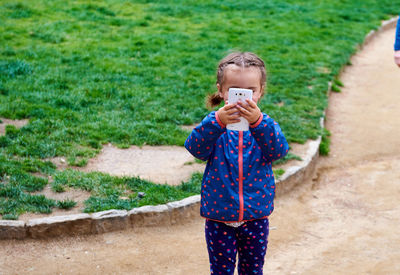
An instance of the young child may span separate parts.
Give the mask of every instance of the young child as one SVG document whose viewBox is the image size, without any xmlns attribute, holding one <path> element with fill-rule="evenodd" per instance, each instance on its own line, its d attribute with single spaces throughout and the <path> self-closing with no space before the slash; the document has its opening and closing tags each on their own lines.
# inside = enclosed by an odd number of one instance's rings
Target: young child
<svg viewBox="0 0 400 275">
<path fill-rule="evenodd" d="M 273 201 L 275 193 L 275 186 L 271 163 L 287 154 L 288 150 L 288 144 L 278 124 L 266 114 L 261 112 L 257 105 L 258 100 L 263 96 L 266 79 L 266 72 L 264 62 L 255 54 L 247 52 L 237 52 L 227 55 L 219 64 L 217 74 L 217 93 L 208 98 L 209 105 L 218 106 L 223 100 L 226 104 L 217 111 L 211 112 L 192 132 L 185 142 L 185 146 L 190 153 L 201 160 L 207 160 L 207 165 L 203 176 L 201 192 L 201 216 L 206 217 L 205 232 L 209 256 L 211 274 L 233 274 L 235 269 L 237 251 L 239 255 L 238 274 L 262 274 L 263 267 L 267 246 L 269 230 L 268 217 L 274 209 Z M 227 104 L 229 88 L 243 88 L 253 90 L 253 99 L 235 104 Z M 238 122 L 240 116 L 246 118 L 250 124 L 250 131 L 234 131 L 226 129 L 227 124 Z"/>
</svg>

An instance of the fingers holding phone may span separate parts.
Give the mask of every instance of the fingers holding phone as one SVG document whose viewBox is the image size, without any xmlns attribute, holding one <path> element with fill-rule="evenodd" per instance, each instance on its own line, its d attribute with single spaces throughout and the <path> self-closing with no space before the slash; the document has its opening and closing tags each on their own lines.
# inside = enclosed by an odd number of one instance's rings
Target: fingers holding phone
<svg viewBox="0 0 400 275">
<path fill-rule="evenodd" d="M 227 104 L 218 110 L 218 116 L 220 121 L 225 125 L 231 124 L 240 122 L 240 116 L 238 108 L 237 109 L 236 104 Z"/>
<path fill-rule="evenodd" d="M 257 105 L 253 100 L 246 99 L 246 102 L 244 103 L 241 101 L 238 102 L 238 106 L 237 107 L 239 111 L 241 116 L 243 117 L 251 124 L 255 123 L 259 118 L 261 114 L 261 111 Z"/>
</svg>

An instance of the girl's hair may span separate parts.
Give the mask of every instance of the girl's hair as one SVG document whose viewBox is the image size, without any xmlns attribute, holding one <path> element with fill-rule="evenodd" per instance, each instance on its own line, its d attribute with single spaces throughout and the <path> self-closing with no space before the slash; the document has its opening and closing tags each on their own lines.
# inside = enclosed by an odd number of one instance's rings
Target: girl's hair
<svg viewBox="0 0 400 275">
<path fill-rule="evenodd" d="M 224 70 L 228 65 L 233 64 L 243 68 L 254 67 L 252 66 L 259 68 L 261 75 L 260 83 L 262 87 L 265 86 L 266 80 L 266 72 L 265 65 L 262 59 L 255 54 L 250 52 L 233 52 L 221 60 L 218 66 L 217 73 L 217 79 L 216 83 L 222 87 L 223 82 L 224 78 Z M 212 107 L 218 106 L 224 99 L 219 95 L 219 91 L 215 92 L 217 93 L 207 96 L 207 106 Z"/>
</svg>

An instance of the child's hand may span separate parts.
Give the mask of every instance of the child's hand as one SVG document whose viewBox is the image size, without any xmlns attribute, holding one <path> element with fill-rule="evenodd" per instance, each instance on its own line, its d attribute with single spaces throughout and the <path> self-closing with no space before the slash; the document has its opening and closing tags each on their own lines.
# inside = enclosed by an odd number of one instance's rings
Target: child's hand
<svg viewBox="0 0 400 275">
<path fill-rule="evenodd" d="M 400 49 L 399 51 L 395 51 L 394 58 L 395 63 L 399 68 L 400 66 Z"/>
<path fill-rule="evenodd" d="M 218 117 L 221 122 L 225 125 L 235 123 L 240 122 L 239 116 L 239 111 L 236 107 L 236 104 L 228 104 L 218 110 Z"/>
<path fill-rule="evenodd" d="M 260 118 L 261 114 L 261 112 L 259 108 L 256 103 L 252 100 L 246 99 L 247 104 L 245 104 L 239 101 L 237 105 L 237 107 L 239 111 L 241 116 L 247 119 L 247 120 L 250 124 L 254 124 Z"/>
</svg>

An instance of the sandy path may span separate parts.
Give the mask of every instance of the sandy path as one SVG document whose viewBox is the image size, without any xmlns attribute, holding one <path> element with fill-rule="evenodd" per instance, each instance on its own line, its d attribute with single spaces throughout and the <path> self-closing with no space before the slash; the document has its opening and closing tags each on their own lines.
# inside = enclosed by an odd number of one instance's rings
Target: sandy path
<svg viewBox="0 0 400 275">
<path fill-rule="evenodd" d="M 392 49 L 394 28 L 378 36 L 352 59 L 353 66 L 346 69 L 341 79 L 346 86 L 340 94 L 331 94 L 330 107 L 327 113 L 327 127 L 332 133 L 331 157 L 321 159 L 316 176 L 290 194 L 277 200 L 275 213 L 271 216 L 271 228 L 269 251 L 266 259 L 265 274 L 400 274 L 400 238 L 398 233 L 400 226 L 400 207 L 398 203 L 400 196 L 400 70 L 395 67 L 392 60 Z M 208 274 L 208 260 L 203 234 L 203 220 L 199 218 L 189 223 L 165 228 L 144 228 L 84 237 L 47 240 L 0 241 L 0 274 Z"/>
</svg>

